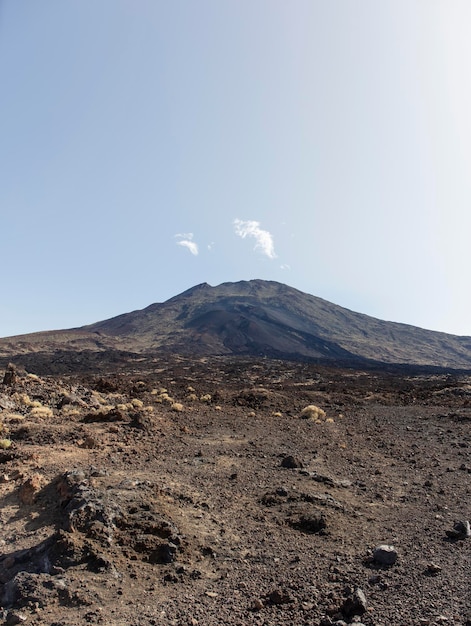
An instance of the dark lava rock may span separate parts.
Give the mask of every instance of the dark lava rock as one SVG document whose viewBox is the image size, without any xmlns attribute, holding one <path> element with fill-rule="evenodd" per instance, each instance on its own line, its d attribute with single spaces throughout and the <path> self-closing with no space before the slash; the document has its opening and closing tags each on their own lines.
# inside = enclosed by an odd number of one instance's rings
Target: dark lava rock
<svg viewBox="0 0 471 626">
<path fill-rule="evenodd" d="M 316 513 L 310 514 L 303 514 L 297 519 L 289 521 L 291 525 L 295 528 L 304 532 L 311 533 L 323 533 L 325 530 L 327 525 L 326 520 L 322 513 Z"/>
<path fill-rule="evenodd" d="M 373 551 L 373 558 L 374 562 L 380 565 L 389 566 L 393 565 L 397 560 L 398 554 L 394 547 L 386 544 L 383 544 L 376 547 Z"/>
<path fill-rule="evenodd" d="M 292 603 L 293 599 L 289 593 L 283 590 L 275 589 L 268 595 L 268 599 L 271 604 L 276 605 L 280 605 Z"/>
<path fill-rule="evenodd" d="M 303 466 L 302 462 L 298 459 L 293 456 L 289 455 L 289 456 L 284 457 L 281 462 L 282 467 L 291 469 L 302 468 Z"/>
<path fill-rule="evenodd" d="M 344 602 L 341 608 L 341 612 L 348 621 L 354 616 L 358 615 L 362 615 L 366 612 L 367 608 L 367 602 L 366 597 L 364 593 L 360 588 L 356 588 L 352 596 L 349 596 Z"/>
<path fill-rule="evenodd" d="M 446 530 L 447 537 L 453 540 L 465 539 L 471 537 L 471 530 L 470 523 L 467 519 L 466 521 L 456 521 L 452 530 Z"/>
</svg>

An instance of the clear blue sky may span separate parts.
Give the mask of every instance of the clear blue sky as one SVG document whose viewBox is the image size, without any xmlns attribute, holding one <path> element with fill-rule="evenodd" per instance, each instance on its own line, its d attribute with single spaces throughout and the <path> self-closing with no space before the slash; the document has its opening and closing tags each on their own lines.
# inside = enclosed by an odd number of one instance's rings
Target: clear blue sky
<svg viewBox="0 0 471 626">
<path fill-rule="evenodd" d="M 276 280 L 365 314 L 458 334 L 471 335 L 471 299 L 468 276 L 471 265 L 471 2 L 465 0 L 155 0 L 0 0 L 0 208 L 1 258 L 0 336 L 79 326 L 165 300 L 200 282 L 213 284 L 256 278 Z"/>
</svg>

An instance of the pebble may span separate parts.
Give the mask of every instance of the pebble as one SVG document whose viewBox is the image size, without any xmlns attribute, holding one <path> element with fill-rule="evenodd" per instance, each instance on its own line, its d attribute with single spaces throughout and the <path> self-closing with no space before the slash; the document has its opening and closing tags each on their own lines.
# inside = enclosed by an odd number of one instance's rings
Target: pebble
<svg viewBox="0 0 471 626">
<path fill-rule="evenodd" d="M 394 546 L 383 544 L 376 546 L 373 552 L 373 559 L 377 564 L 389 566 L 394 564 L 397 560 L 398 554 Z"/>
<path fill-rule="evenodd" d="M 22 503 L 27 505 L 31 505 L 35 502 L 37 494 L 41 488 L 44 484 L 44 479 L 40 474 L 35 474 L 28 479 L 20 486 L 18 494 L 19 498 Z"/>
<path fill-rule="evenodd" d="M 441 572 L 442 568 L 438 565 L 432 562 L 428 564 L 426 571 L 429 575 L 436 575 Z"/>
<path fill-rule="evenodd" d="M 367 610 L 367 600 L 365 594 L 361 588 L 356 588 L 352 596 L 348 597 L 343 604 L 341 608 L 341 613 L 348 619 L 350 619 L 357 615 L 363 615 Z"/>
<path fill-rule="evenodd" d="M 262 610 L 264 606 L 262 601 L 261 600 L 257 598 L 251 603 L 250 610 L 254 611 L 258 611 Z"/>
<path fill-rule="evenodd" d="M 471 537 L 471 531 L 470 522 L 467 520 L 463 521 L 457 521 L 454 525 L 453 530 L 447 530 L 446 532 L 447 536 L 451 539 L 463 539 Z"/>
<path fill-rule="evenodd" d="M 5 620 L 5 624 L 8 626 L 13 626 L 26 622 L 27 620 L 26 616 L 21 613 L 16 612 L 12 611 L 9 611 Z"/>
</svg>

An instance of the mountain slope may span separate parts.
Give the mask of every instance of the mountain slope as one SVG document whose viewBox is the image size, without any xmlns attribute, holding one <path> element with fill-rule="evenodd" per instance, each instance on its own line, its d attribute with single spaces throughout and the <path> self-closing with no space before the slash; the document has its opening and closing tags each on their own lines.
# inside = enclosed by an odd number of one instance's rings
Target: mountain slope
<svg viewBox="0 0 471 626">
<path fill-rule="evenodd" d="M 201 355 L 227 355 L 234 354 L 263 355 L 281 358 L 296 358 L 359 363 L 363 361 L 425 365 L 454 368 L 471 368 L 471 337 L 460 337 L 381 320 L 354 312 L 282 284 L 270 281 L 253 280 L 234 283 L 224 283 L 214 288 L 204 282 L 165 302 L 77 329 L 30 335 L 0 340 L 0 355 L 55 349 L 82 350 L 111 350 L 116 349 L 140 353 L 167 351 L 175 353 Z"/>
</svg>

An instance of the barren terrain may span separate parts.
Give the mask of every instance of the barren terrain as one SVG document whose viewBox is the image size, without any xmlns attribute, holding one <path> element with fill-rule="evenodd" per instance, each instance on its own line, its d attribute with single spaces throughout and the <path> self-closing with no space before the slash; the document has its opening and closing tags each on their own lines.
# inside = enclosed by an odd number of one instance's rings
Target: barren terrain
<svg viewBox="0 0 471 626">
<path fill-rule="evenodd" d="M 347 370 L 273 360 L 229 357 L 189 358 L 171 356 L 102 373 L 44 376 L 9 369 L 0 388 L 1 449 L 0 454 L 0 602 L 6 624 L 73 626 L 86 623 L 119 626 L 169 625 L 274 625 L 317 626 L 357 622 L 367 626 L 471 624 L 471 539 L 466 536 L 466 521 L 470 519 L 471 429 L 471 377 L 464 374 L 414 374 Z M 383 563 L 374 549 L 381 544 L 392 546 L 393 564 Z M 323 409 L 309 418 L 300 414 L 309 404 Z"/>
</svg>

